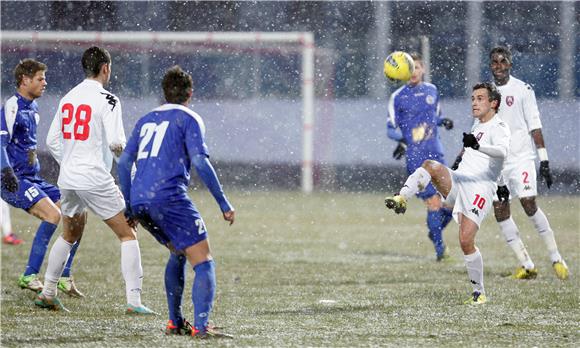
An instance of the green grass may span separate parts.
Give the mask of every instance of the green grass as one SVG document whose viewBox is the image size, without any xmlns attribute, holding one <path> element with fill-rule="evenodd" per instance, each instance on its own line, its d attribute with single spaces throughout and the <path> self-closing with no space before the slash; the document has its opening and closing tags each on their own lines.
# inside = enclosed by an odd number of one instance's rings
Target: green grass
<svg viewBox="0 0 580 348">
<path fill-rule="evenodd" d="M 524 241 L 540 273 L 534 281 L 514 281 L 502 275 L 515 269 L 516 261 L 491 216 L 487 218 L 478 234 L 478 245 L 484 257 L 485 282 L 489 303 L 477 307 L 461 305 L 471 292 L 457 239 L 457 225 L 452 222 L 444 233 L 454 259 L 443 263 L 434 263 L 434 251 L 426 235 L 425 212 L 420 201 L 412 200 L 406 215 L 398 216 L 384 208 L 382 194 L 319 193 L 309 196 L 291 192 L 234 192 L 229 196 L 237 209 L 237 221 L 231 228 L 222 220 L 216 205 L 205 191 L 192 193 L 206 220 L 217 265 L 218 289 L 212 320 L 237 337 L 232 341 L 219 341 L 220 345 L 249 346 L 540 346 L 573 346 L 580 342 L 579 252 L 580 197 L 542 197 L 538 201 L 549 218 L 572 274 L 570 281 L 562 282 L 555 278 L 543 243 L 518 205 L 512 208 Z M 125 299 L 120 266 L 120 247 L 112 232 L 92 214 L 77 257 L 74 272 L 79 288 L 89 296 L 83 300 L 62 298 L 71 313 L 53 313 L 34 308 L 32 292 L 19 289 L 15 280 L 24 269 L 31 241 L 38 221 L 17 210 L 13 215 L 15 229 L 27 240 L 25 246 L 2 246 L 2 283 L 1 320 L 2 346 L 79 346 L 174 347 L 206 344 L 186 337 L 167 337 L 162 334 L 167 316 L 163 283 L 163 273 L 168 252 L 140 228 L 140 241 L 145 275 L 143 302 L 163 315 L 151 318 L 128 317 L 123 314 Z M 191 318 L 190 286 L 194 273 L 189 270 L 183 311 Z"/>
</svg>

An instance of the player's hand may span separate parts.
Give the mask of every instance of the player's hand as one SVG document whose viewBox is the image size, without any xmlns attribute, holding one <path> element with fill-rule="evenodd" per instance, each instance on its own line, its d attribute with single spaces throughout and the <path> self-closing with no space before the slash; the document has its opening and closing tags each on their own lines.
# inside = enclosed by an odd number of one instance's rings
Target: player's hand
<svg viewBox="0 0 580 348">
<path fill-rule="evenodd" d="M 19 184 L 18 179 L 15 175 L 12 167 L 8 166 L 1 170 L 1 187 L 7 191 L 12 192 L 12 193 L 17 192 L 19 188 Z"/>
<path fill-rule="evenodd" d="M 454 125 L 453 121 L 451 119 L 447 118 L 443 118 L 441 121 L 441 125 L 445 127 L 446 130 L 450 130 L 453 129 Z"/>
<path fill-rule="evenodd" d="M 471 148 L 475 150 L 478 150 L 480 146 L 477 139 L 476 138 L 473 134 L 469 133 L 463 133 L 463 146 L 466 147 Z"/>
<path fill-rule="evenodd" d="M 224 212 L 223 215 L 224 220 L 228 221 L 230 226 L 234 223 L 235 219 L 235 211 L 233 210 L 229 210 L 231 211 Z"/>
<path fill-rule="evenodd" d="M 460 155 L 458 156 L 457 156 L 455 161 L 451 167 L 451 171 L 452 170 L 454 171 L 458 169 L 459 165 L 460 164 L 462 160 L 462 156 Z"/>
<path fill-rule="evenodd" d="M 545 179 L 547 187 L 550 188 L 553 182 L 551 174 L 549 165 L 549 161 L 545 160 L 547 161 L 541 161 L 540 164 L 540 168 L 539 172 L 541 176 Z"/>
<path fill-rule="evenodd" d="M 404 155 L 405 157 L 407 145 L 402 141 L 400 141 L 397 146 L 393 153 L 393 157 L 397 160 L 400 160 Z"/>
<path fill-rule="evenodd" d="M 501 202 L 508 202 L 509 200 L 510 192 L 506 184 L 502 186 L 498 186 L 496 193 L 497 193 L 498 199 Z"/>
<path fill-rule="evenodd" d="M 129 207 L 129 205 L 126 205 L 126 208 L 124 212 L 124 215 L 126 219 L 127 224 L 132 228 L 134 229 L 137 228 L 138 224 L 138 220 L 136 218 L 133 214 L 132 210 Z"/>
</svg>

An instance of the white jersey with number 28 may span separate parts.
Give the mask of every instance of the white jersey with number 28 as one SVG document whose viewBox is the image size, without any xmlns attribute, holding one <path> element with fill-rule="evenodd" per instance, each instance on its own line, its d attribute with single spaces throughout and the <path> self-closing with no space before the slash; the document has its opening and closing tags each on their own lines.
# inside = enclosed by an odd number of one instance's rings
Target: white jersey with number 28
<svg viewBox="0 0 580 348">
<path fill-rule="evenodd" d="M 63 189 L 80 190 L 88 190 L 109 185 L 115 182 L 110 172 L 112 166 L 113 156 L 110 146 L 125 145 L 126 139 L 123 127 L 121 104 L 118 98 L 103 88 L 102 84 L 94 80 L 86 79 L 71 90 L 61 100 L 47 136 L 47 145 L 52 155 L 60 164 L 58 186 Z"/>
</svg>

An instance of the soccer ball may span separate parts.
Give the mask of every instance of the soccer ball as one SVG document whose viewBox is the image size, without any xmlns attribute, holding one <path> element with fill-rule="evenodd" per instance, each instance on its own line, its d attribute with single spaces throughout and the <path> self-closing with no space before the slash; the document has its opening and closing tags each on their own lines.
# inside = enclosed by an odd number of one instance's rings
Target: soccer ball
<svg viewBox="0 0 580 348">
<path fill-rule="evenodd" d="M 394 80 L 406 81 L 410 79 L 414 71 L 415 67 L 413 58 L 407 53 L 402 51 L 397 51 L 392 53 L 385 59 L 384 64 L 384 72 L 385 76 L 389 79 Z"/>
</svg>

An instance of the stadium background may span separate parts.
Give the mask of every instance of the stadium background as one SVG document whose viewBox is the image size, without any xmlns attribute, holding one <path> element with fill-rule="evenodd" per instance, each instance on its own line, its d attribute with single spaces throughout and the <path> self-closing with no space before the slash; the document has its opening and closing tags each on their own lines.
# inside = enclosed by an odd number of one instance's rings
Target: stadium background
<svg viewBox="0 0 580 348">
<path fill-rule="evenodd" d="M 514 50 L 514 75 L 533 85 L 537 95 L 544 125 L 544 133 L 557 183 L 554 192 L 572 194 L 580 193 L 580 156 L 578 111 L 580 107 L 580 59 L 578 30 L 579 2 L 338 2 L 1 2 L 1 30 L 139 31 L 313 31 L 316 43 L 315 190 L 392 190 L 404 176 L 403 162 L 394 161 L 390 155 L 396 144 L 386 139 L 385 125 L 388 93 L 394 89 L 382 76 L 382 59 L 393 49 L 418 50 L 421 36 L 428 37 L 430 46 L 431 79 L 440 89 L 444 114 L 455 121 L 456 127 L 452 132 L 440 131 L 448 161 L 452 162 L 460 148 L 460 133 L 470 127 L 469 86 L 479 79 L 491 79 L 487 67 L 487 52 L 495 44 L 509 44 Z M 127 134 L 138 118 L 160 102 L 159 80 L 167 66 L 178 63 L 193 74 L 196 92 L 194 109 L 203 116 L 208 128 L 211 154 L 226 185 L 259 189 L 300 187 L 301 128 L 299 58 L 294 54 L 253 51 L 241 52 L 169 55 L 151 44 L 148 56 L 114 52 L 113 80 L 110 89 L 122 99 Z M 19 47 L 2 47 L 2 99 L 13 93 L 12 69 L 19 59 L 32 56 L 49 64 L 47 94 L 38 100 L 41 110 L 39 137 L 41 153 L 46 149 L 42 143 L 59 98 L 82 78 L 78 53 L 62 49 L 40 50 L 31 45 Z M 43 153 L 43 173 L 53 181 L 56 175 L 55 163 Z"/>
</svg>

